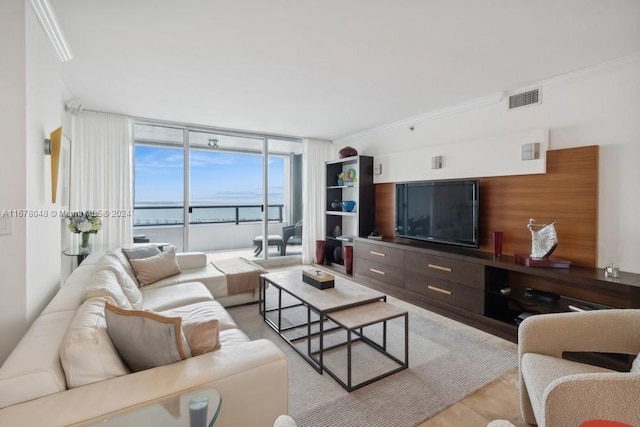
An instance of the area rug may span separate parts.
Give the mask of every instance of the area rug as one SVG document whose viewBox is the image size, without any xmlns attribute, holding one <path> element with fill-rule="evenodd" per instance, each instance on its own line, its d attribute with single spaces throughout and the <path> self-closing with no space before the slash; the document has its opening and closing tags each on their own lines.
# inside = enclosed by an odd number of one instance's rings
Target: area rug
<svg viewBox="0 0 640 427">
<path fill-rule="evenodd" d="M 275 343 L 286 354 L 289 364 L 289 414 L 296 420 L 298 427 L 348 426 L 389 427 L 415 426 L 497 379 L 518 365 L 516 355 L 487 341 L 487 335 L 472 332 L 449 321 L 440 321 L 437 316 L 428 317 L 409 311 L 409 368 L 349 393 L 327 374 L 321 375 L 315 370 L 262 320 L 257 303 L 228 309 L 240 328 L 252 339 L 266 338 Z M 379 369 L 385 362 L 366 352 L 358 352 L 354 346 L 353 365 L 355 369 L 354 376 L 367 376 L 367 369 Z M 396 355 L 402 352 L 403 340 L 402 322 L 391 322 L 387 331 L 389 349 Z M 346 367 L 346 349 L 340 348 L 326 355 L 325 362 L 335 364 L 331 368 L 340 372 L 340 364 Z M 297 322 L 300 313 L 285 314 L 283 321 Z M 369 346 L 360 343 L 361 349 Z"/>
</svg>

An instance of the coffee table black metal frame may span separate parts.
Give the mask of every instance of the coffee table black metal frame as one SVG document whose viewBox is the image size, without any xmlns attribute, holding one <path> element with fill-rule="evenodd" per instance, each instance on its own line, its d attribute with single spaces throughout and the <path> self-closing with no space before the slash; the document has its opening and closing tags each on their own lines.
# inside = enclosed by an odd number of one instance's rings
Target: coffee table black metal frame
<svg viewBox="0 0 640 427">
<path fill-rule="evenodd" d="M 409 351 L 408 347 L 409 337 L 408 312 L 381 301 L 329 313 L 327 317 L 347 332 L 347 341 L 322 350 L 324 351 L 347 345 L 347 378 L 346 382 L 325 366 L 324 370 L 349 392 L 365 386 L 400 371 L 408 368 L 408 359 Z M 352 343 L 357 340 L 361 340 L 399 365 L 398 367 L 356 384 L 352 383 Z M 404 361 L 387 352 L 387 321 L 400 317 L 404 317 Z M 364 327 L 382 323 L 382 345 L 365 336 Z M 356 340 L 352 339 L 352 335 L 357 336 Z"/>
<path fill-rule="evenodd" d="M 356 307 L 378 302 L 386 303 L 386 295 L 340 278 L 336 278 L 336 288 L 321 290 L 314 288 L 310 285 L 302 282 L 302 272 L 293 271 L 285 273 L 269 273 L 261 275 L 259 291 L 259 311 L 265 322 L 269 326 L 321 375 L 325 371 L 349 392 L 383 378 L 408 367 L 408 317 L 405 317 L 405 356 L 403 362 L 386 351 L 386 321 L 391 319 L 378 319 L 368 324 L 373 324 L 383 322 L 383 344 L 381 345 L 363 335 L 362 330 L 365 325 L 349 329 L 339 324 L 335 326 L 325 329 L 325 321 L 333 322 L 330 314 Z M 398 368 L 356 385 L 351 385 L 351 355 L 352 333 L 356 333 L 356 340 L 361 340 L 399 364 Z M 323 293 L 350 286 L 355 286 L 366 289 L 366 295 L 348 300 L 343 303 L 321 307 L 318 301 L 314 302 L 297 293 L 285 288 L 286 284 L 279 283 L 279 279 L 292 282 L 306 293 L 312 293 L 317 298 L 322 299 Z M 348 354 L 348 379 L 346 383 L 323 364 L 323 352 L 346 345 Z M 307 319 L 304 323 L 282 327 L 282 310 L 303 306 L 307 311 Z M 347 341 L 324 348 L 324 333 L 345 328 L 348 332 Z M 275 287 L 278 291 L 278 299 L 276 308 L 266 309 L 266 292 L 267 284 Z M 286 331 L 303 328 L 307 329 L 306 334 L 291 339 L 285 335 Z M 300 303 L 291 304 L 283 307 L 283 292 L 289 295 Z M 295 341 L 307 340 L 307 352 L 303 351 L 296 347 Z M 312 351 L 312 337 L 317 337 L 319 342 L 317 351 Z M 266 315 L 271 312 L 277 312 L 277 322 Z M 313 333 L 311 327 L 318 324 L 318 331 Z M 318 316 L 318 320 L 312 320 L 312 312 Z"/>
</svg>

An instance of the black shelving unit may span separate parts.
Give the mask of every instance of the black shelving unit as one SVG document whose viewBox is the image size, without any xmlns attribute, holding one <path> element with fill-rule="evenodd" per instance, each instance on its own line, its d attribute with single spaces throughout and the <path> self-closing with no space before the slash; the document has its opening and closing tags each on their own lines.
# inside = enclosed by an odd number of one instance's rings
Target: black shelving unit
<svg viewBox="0 0 640 427">
<path fill-rule="evenodd" d="M 375 229 L 375 190 L 373 182 L 373 157 L 367 156 L 355 156 L 326 162 L 326 192 L 325 223 L 326 228 L 325 245 L 325 264 L 339 271 L 344 272 L 343 248 L 347 245 L 352 245 L 354 237 L 369 235 Z M 350 212 L 345 211 L 340 204 L 348 199 L 355 202 L 355 208 Z M 339 183 L 339 176 L 342 172 L 345 176 L 344 180 Z"/>
</svg>

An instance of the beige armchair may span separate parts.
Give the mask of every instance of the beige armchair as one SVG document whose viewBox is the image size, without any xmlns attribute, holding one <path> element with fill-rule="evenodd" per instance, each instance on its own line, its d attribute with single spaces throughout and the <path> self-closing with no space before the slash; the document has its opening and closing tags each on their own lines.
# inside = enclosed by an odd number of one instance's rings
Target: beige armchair
<svg viewBox="0 0 640 427">
<path fill-rule="evenodd" d="M 519 328 L 520 405 L 523 419 L 528 423 L 546 427 L 577 426 L 586 420 L 599 419 L 613 420 L 640 426 L 640 406 L 637 401 L 640 394 L 640 362 L 636 361 L 631 372 L 618 372 L 590 365 L 562 359 L 563 352 L 604 352 L 637 355 L 640 351 L 640 310 L 613 309 L 572 313 L 547 314 L 532 316 L 523 321 Z"/>
</svg>

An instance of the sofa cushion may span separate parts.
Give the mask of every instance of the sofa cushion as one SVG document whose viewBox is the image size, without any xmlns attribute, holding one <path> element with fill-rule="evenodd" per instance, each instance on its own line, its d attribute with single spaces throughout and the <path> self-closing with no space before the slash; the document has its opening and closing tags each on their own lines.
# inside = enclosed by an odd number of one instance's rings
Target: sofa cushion
<svg viewBox="0 0 640 427">
<path fill-rule="evenodd" d="M 173 363 L 191 357 L 190 349 L 182 330 L 182 319 L 178 317 L 166 317 L 150 311 L 130 310 L 124 310 L 110 304 L 105 305 L 105 314 L 107 325 L 107 331 L 119 353 L 131 370 L 135 372 Z"/>
<path fill-rule="evenodd" d="M 40 315 L 60 311 L 75 311 L 83 303 L 84 298 L 86 282 L 76 282 L 68 283 L 66 281 L 42 312 Z"/>
<path fill-rule="evenodd" d="M 221 332 L 228 329 L 236 329 L 237 327 L 236 323 L 227 311 L 219 302 L 211 300 L 211 301 L 198 302 L 161 311 L 161 314 L 166 316 L 181 317 L 183 321 L 191 323 L 216 319 L 219 321 L 219 328 Z"/>
<path fill-rule="evenodd" d="M 630 372 L 639 373 L 640 373 L 640 355 L 636 356 L 632 364 L 632 366 Z"/>
<path fill-rule="evenodd" d="M 249 337 L 240 329 L 229 329 L 224 331 L 220 331 L 219 336 L 220 344 L 221 348 L 225 348 L 231 346 L 242 344 L 251 341 Z"/>
<path fill-rule="evenodd" d="M 213 301 L 211 294 L 203 284 L 196 282 L 189 282 L 185 283 L 180 283 L 172 286 L 148 288 L 144 287 L 141 289 L 144 302 L 144 309 L 148 310 L 161 311 L 190 304 L 207 301 Z"/>
<path fill-rule="evenodd" d="M 531 400 L 532 406 L 537 419 L 543 419 L 544 409 L 541 405 L 544 403 L 543 396 L 547 386 L 555 380 L 568 375 L 590 373 L 613 372 L 611 370 L 595 366 L 567 360 L 560 358 L 547 355 L 532 353 L 527 353 L 523 355 L 521 362 L 521 373 Z"/>
<path fill-rule="evenodd" d="M 96 266 L 96 269 L 100 269 L 110 265 L 115 266 L 121 266 L 138 287 L 139 286 L 135 273 L 128 259 L 124 254 L 121 249 L 115 249 L 111 251 L 104 254 L 100 259 Z"/>
<path fill-rule="evenodd" d="M 11 392 L 0 392 L 0 408 L 66 390 L 65 374 L 61 365 L 58 349 L 65 333 L 75 314 L 75 310 L 54 312 L 40 316 L 33 323 L 15 348 L 0 369 L 0 390 L 11 390 Z"/>
<path fill-rule="evenodd" d="M 68 388 L 73 388 L 131 373 L 120 357 L 108 334 L 105 317 L 105 303 L 114 301 L 108 297 L 95 297 L 87 300 L 81 305 L 68 329 L 60 347 L 60 360 L 63 366 Z"/>
<path fill-rule="evenodd" d="M 132 305 L 118 282 L 116 277 L 113 272 L 107 269 L 103 269 L 94 272 L 87 285 L 85 288 L 84 300 L 99 297 L 110 297 L 118 307 L 126 309 L 131 309 Z"/>
<path fill-rule="evenodd" d="M 119 284 L 130 303 L 133 309 L 142 309 L 143 305 L 143 298 L 138 285 L 137 280 L 131 277 L 126 268 L 121 262 L 117 261 L 118 262 L 106 262 L 101 264 L 96 268 L 99 270 L 109 270 L 114 274 Z M 112 258 L 110 259 L 114 260 L 117 258 Z"/>
<path fill-rule="evenodd" d="M 130 260 L 135 259 L 139 259 L 148 258 L 157 255 L 161 253 L 157 246 L 153 245 L 148 245 L 140 247 L 131 249 L 122 249 L 122 251 L 126 257 Z"/>
<path fill-rule="evenodd" d="M 190 348 L 192 356 L 196 356 L 220 349 L 219 332 L 219 323 L 217 319 L 204 319 L 189 321 L 183 320 L 183 331 Z"/>
<path fill-rule="evenodd" d="M 179 274 L 181 271 L 176 259 L 175 250 L 173 249 L 166 252 L 163 252 L 157 255 L 146 258 L 136 259 L 130 259 L 129 261 L 136 274 L 140 286 L 145 286 L 153 283 L 161 279 Z"/>
</svg>

